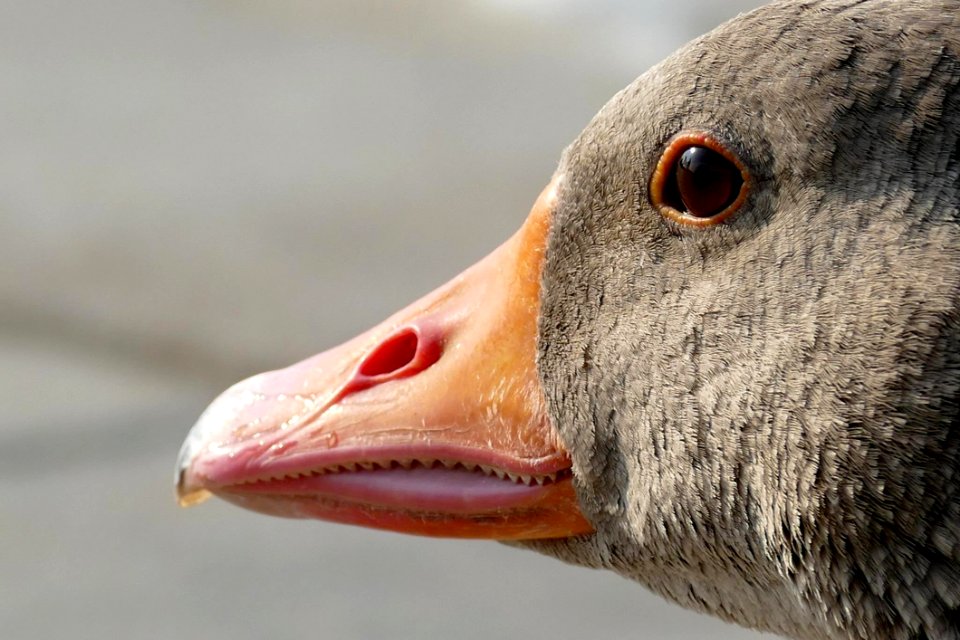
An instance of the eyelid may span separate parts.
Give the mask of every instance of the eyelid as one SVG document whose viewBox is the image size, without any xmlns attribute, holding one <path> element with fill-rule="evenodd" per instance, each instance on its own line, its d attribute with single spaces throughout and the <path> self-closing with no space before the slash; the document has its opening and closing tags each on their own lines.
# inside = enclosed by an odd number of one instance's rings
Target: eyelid
<svg viewBox="0 0 960 640">
<path fill-rule="evenodd" d="M 680 133 L 672 138 L 667 144 L 658 161 L 650 180 L 650 187 L 649 191 L 651 203 L 665 217 L 682 225 L 700 228 L 712 226 L 722 222 L 728 218 L 742 206 L 752 186 L 752 177 L 750 172 L 737 155 L 706 132 L 694 131 Z M 692 146 L 702 146 L 719 154 L 734 165 L 740 172 L 743 181 L 738 195 L 732 202 L 719 212 L 709 217 L 698 217 L 679 210 L 666 203 L 664 199 L 665 188 L 674 171 L 674 166 L 684 152 Z"/>
</svg>

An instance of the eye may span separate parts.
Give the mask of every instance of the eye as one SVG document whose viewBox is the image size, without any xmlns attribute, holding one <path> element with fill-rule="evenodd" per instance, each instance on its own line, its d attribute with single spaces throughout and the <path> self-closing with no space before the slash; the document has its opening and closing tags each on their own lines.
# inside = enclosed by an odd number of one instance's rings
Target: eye
<svg viewBox="0 0 960 640">
<path fill-rule="evenodd" d="M 750 182 L 750 175 L 740 160 L 726 146 L 704 133 L 688 133 L 677 136 L 671 140 L 658 162 L 650 183 L 650 195 L 652 203 L 662 214 L 678 223 L 700 227 L 709 226 L 723 221 L 740 208 L 746 198 Z"/>
</svg>

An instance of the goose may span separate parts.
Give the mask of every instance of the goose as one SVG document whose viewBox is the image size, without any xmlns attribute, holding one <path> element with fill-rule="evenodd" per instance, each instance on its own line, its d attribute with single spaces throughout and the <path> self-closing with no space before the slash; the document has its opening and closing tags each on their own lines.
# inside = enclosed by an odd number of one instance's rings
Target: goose
<svg viewBox="0 0 960 640">
<path fill-rule="evenodd" d="M 613 570 L 684 606 L 791 638 L 960 638 L 960 37 L 960 0 L 786 0 L 740 16 L 682 48 L 613 97 L 562 155 L 558 168 L 518 232 L 475 266 L 366 333 L 305 361 L 240 382 L 216 399 L 189 433 L 177 460 L 176 481 L 181 503 L 192 504 L 212 494 L 257 512 L 359 525 L 421 535 L 497 539 L 580 565 Z"/>
</svg>

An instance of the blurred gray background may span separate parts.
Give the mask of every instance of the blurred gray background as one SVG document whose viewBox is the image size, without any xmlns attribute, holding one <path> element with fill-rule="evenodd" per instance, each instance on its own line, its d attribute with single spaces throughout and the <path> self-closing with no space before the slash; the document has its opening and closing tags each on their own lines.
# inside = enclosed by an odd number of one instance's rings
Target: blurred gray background
<svg viewBox="0 0 960 640">
<path fill-rule="evenodd" d="M 175 455 L 185 433 L 209 400 L 229 383 L 260 370 L 282 366 L 344 340 L 446 280 L 495 247 L 519 225 L 566 145 L 610 95 L 683 42 L 757 3 L 722 0 L 494 0 L 405 2 L 292 0 L 147 0 L 0 1 L 0 583 L 0 638 L 23 638 L 573 638 L 761 638 L 752 633 L 674 607 L 612 574 L 585 570 L 493 543 L 421 539 L 320 523 L 269 519 L 214 501 L 191 511 L 175 507 L 171 485 Z"/>
</svg>

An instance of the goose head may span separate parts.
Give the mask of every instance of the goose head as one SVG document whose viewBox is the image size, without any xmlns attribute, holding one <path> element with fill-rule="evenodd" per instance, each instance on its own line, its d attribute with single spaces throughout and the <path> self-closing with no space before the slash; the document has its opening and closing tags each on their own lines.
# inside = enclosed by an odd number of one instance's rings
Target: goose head
<svg viewBox="0 0 960 640">
<path fill-rule="evenodd" d="M 797 638 L 956 637 L 960 634 L 960 331 L 960 2 L 901 2 L 778 2 L 736 19 L 684 47 L 615 96 L 564 153 L 555 175 L 516 236 L 466 273 L 353 341 L 284 370 L 258 376 L 225 391 L 192 429 L 178 459 L 177 483 L 185 502 L 212 493 L 261 512 L 361 524 L 412 533 L 499 538 L 575 563 L 616 571 L 683 605 L 735 622 Z"/>
</svg>

